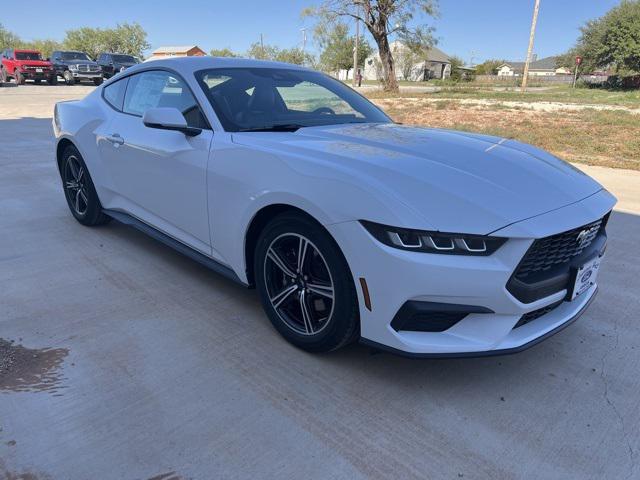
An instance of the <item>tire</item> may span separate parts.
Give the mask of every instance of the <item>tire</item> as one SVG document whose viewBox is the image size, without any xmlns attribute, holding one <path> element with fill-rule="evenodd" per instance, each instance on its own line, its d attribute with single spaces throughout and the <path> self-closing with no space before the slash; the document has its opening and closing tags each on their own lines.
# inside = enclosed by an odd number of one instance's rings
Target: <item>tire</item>
<svg viewBox="0 0 640 480">
<path fill-rule="evenodd" d="M 55 74 L 50 77 L 49 77 L 47 81 L 49 85 L 57 85 L 58 81 L 57 76 L 57 74 Z"/>
<path fill-rule="evenodd" d="M 16 71 L 14 72 L 16 84 L 19 85 L 24 85 L 26 80 L 25 79 L 19 71 Z"/>
<path fill-rule="evenodd" d="M 7 81 L 7 76 L 6 72 L 4 68 L 0 67 L 0 84 L 6 83 Z"/>
<path fill-rule="evenodd" d="M 274 327 L 284 338 L 297 347 L 310 352 L 328 352 L 349 344 L 359 337 L 359 314 L 357 296 L 351 272 L 339 247 L 324 228 L 308 217 L 297 213 L 284 213 L 273 219 L 262 231 L 257 242 L 254 258 L 254 267 L 256 286 L 264 309 Z M 300 273 L 296 271 L 302 245 L 304 261 Z M 306 315 L 301 310 L 304 303 Z"/>
<path fill-rule="evenodd" d="M 66 70 L 63 75 L 66 85 L 74 85 L 76 82 L 75 78 L 73 76 L 69 70 Z"/>
<path fill-rule="evenodd" d="M 94 78 L 93 81 L 94 85 L 98 86 L 102 84 L 103 82 L 103 78 L 101 77 L 99 78 Z"/>
<path fill-rule="evenodd" d="M 93 183 L 83 158 L 74 146 L 68 146 L 64 152 L 60 164 L 60 169 L 63 188 L 69 209 L 78 222 L 86 226 L 93 226 L 107 224 L 112 219 L 102 212 L 102 208 Z"/>
</svg>

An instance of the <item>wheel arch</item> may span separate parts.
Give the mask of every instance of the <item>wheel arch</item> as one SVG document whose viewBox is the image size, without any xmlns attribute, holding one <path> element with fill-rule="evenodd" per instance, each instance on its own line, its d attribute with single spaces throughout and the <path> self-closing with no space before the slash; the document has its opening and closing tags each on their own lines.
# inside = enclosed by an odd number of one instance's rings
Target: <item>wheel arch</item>
<svg viewBox="0 0 640 480">
<path fill-rule="evenodd" d="M 58 168 L 59 173 L 63 172 L 62 171 L 62 165 L 61 165 L 63 154 L 67 147 L 72 146 L 79 150 L 77 146 L 68 137 L 62 137 L 58 142 L 56 146 L 56 161 Z"/>
<path fill-rule="evenodd" d="M 308 219 L 323 229 L 336 244 L 343 257 L 344 253 L 333 236 L 316 217 L 303 209 L 294 205 L 285 203 L 274 203 L 263 207 L 254 214 L 246 230 L 244 245 L 244 257 L 247 282 L 251 287 L 255 287 L 255 274 L 254 269 L 255 249 L 260 234 L 267 225 L 276 217 L 281 214 L 290 212 L 299 214 Z M 344 258 L 349 268 L 349 262 Z"/>
</svg>

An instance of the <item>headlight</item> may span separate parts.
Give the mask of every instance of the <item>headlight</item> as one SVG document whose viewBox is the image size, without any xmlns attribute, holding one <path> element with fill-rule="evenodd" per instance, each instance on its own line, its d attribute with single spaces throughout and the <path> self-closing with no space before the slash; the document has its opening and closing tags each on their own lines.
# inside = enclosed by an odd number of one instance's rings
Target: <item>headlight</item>
<svg viewBox="0 0 640 480">
<path fill-rule="evenodd" d="M 437 232 L 400 228 L 383 225 L 362 220 L 360 222 L 369 233 L 385 245 L 404 250 L 443 254 L 469 255 L 486 256 L 490 255 L 506 242 L 507 238 L 476 235 Z"/>
<path fill-rule="evenodd" d="M 70 65 L 69 68 L 69 70 L 75 71 L 78 70 L 78 65 Z"/>
</svg>

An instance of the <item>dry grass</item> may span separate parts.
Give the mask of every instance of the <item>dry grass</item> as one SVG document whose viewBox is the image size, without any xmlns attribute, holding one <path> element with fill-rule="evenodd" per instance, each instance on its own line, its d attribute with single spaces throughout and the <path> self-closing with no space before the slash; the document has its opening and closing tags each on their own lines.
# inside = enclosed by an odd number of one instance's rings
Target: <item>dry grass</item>
<svg viewBox="0 0 640 480">
<path fill-rule="evenodd" d="M 640 170 L 640 116 L 622 111 L 611 111 L 593 110 L 544 112 L 526 108 L 506 106 L 502 104 L 478 105 L 463 104 L 455 99 L 435 101 L 394 97 L 373 99 L 395 120 L 406 124 L 455 129 L 483 133 L 515 139 L 538 146 L 568 161 L 611 167 Z"/>
</svg>

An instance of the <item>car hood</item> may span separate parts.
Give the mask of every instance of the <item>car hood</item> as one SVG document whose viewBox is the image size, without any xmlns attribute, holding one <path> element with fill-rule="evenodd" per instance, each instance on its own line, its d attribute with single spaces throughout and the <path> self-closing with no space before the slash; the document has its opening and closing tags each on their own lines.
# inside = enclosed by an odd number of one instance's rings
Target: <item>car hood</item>
<svg viewBox="0 0 640 480">
<path fill-rule="evenodd" d="M 94 61 L 88 60 L 63 60 L 59 63 L 61 63 L 69 65 L 96 65 L 98 64 Z"/>
<path fill-rule="evenodd" d="M 453 131 L 387 124 L 352 124 L 304 128 L 289 134 L 256 133 L 242 136 L 241 143 L 270 144 L 275 148 L 333 164 L 344 171 L 360 186 L 367 184 L 391 194 L 425 219 L 426 225 L 401 225 L 406 227 L 429 228 L 452 232 L 487 234 L 513 223 L 551 211 L 579 201 L 600 191 L 602 187 L 592 179 L 569 164 L 540 149 L 511 140 Z"/>
<path fill-rule="evenodd" d="M 19 65 L 23 66 L 40 67 L 49 67 L 52 65 L 49 61 L 43 60 L 18 60 L 15 62 Z"/>
</svg>

